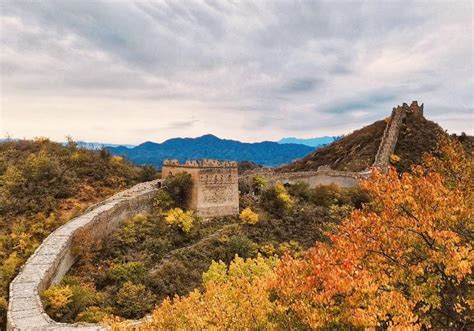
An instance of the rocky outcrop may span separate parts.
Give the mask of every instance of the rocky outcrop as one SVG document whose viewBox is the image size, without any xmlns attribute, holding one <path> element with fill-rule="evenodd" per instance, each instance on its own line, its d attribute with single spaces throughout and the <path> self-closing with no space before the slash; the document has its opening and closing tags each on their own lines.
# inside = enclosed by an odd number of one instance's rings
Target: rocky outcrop
<svg viewBox="0 0 474 331">
<path fill-rule="evenodd" d="M 96 238 L 104 237 L 114 231 L 120 221 L 141 212 L 150 211 L 152 198 L 160 185 L 160 180 L 153 181 L 139 184 L 114 196 L 95 206 L 91 210 L 62 226 L 49 235 L 22 267 L 19 273 L 10 285 L 9 304 L 7 315 L 7 330 L 104 330 L 102 326 L 91 324 L 66 324 L 53 321 L 45 312 L 41 303 L 40 294 L 43 290 L 59 282 L 73 264 L 76 258 L 71 251 L 72 242 L 75 235 L 82 229 L 87 229 Z"/>
</svg>

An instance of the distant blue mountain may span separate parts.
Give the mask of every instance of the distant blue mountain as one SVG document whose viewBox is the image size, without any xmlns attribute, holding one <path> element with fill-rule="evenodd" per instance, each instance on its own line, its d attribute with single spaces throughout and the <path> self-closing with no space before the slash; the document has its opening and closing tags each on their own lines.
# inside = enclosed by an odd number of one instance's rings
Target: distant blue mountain
<svg viewBox="0 0 474 331">
<path fill-rule="evenodd" d="M 191 159 L 200 159 L 204 158 L 224 160 L 251 161 L 261 165 L 270 166 L 278 166 L 289 163 L 296 159 L 302 158 L 312 152 L 314 148 L 305 145 L 297 144 L 280 144 L 276 142 L 267 141 L 255 143 L 245 143 L 233 140 L 221 139 L 213 135 L 208 134 L 197 138 L 175 138 L 167 140 L 162 143 L 146 142 L 132 148 L 128 148 L 123 146 L 115 147 L 107 147 L 112 154 L 123 156 L 135 163 L 140 164 L 150 164 L 160 169 L 164 159 L 177 159 L 181 162 Z"/>
<path fill-rule="evenodd" d="M 310 138 L 305 139 L 303 138 L 298 138 L 292 137 L 282 138 L 282 139 L 278 141 L 278 143 L 283 144 L 300 144 L 309 146 L 313 147 L 317 147 L 330 144 L 331 143 L 340 138 L 341 137 L 337 137 L 323 136 L 324 137 Z"/>
<path fill-rule="evenodd" d="M 130 145 L 110 144 L 106 143 L 92 142 L 78 141 L 76 142 L 78 146 L 83 148 L 88 149 L 96 150 L 101 149 L 104 147 L 117 147 L 121 146 L 127 148 L 132 148 L 136 146 L 134 145 Z"/>
<path fill-rule="evenodd" d="M 104 147 L 117 147 L 132 148 L 136 146 L 137 145 L 132 145 L 126 144 L 128 145 L 112 144 L 106 143 L 92 142 L 80 141 L 76 141 L 77 146 L 85 149 L 98 150 L 103 148 Z M 4 138 L 0 138 L 0 143 L 5 142 L 10 140 L 15 141 L 19 140 L 20 139 Z M 69 144 L 66 142 L 58 142 L 63 145 Z"/>
</svg>

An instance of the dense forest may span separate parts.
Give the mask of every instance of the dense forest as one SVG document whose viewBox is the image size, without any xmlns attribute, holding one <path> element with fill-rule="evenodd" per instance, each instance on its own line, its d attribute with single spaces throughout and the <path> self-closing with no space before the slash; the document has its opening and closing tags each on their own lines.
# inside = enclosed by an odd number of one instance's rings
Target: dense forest
<svg viewBox="0 0 474 331">
<path fill-rule="evenodd" d="M 52 142 L 47 139 L 37 139 L 35 140 L 17 140 L 5 141 L 0 144 L 0 328 L 4 328 L 8 297 L 8 284 L 15 276 L 19 268 L 50 232 L 82 212 L 89 206 L 100 201 L 116 192 L 141 181 L 151 180 L 157 176 L 156 171 L 150 167 L 139 167 L 131 164 L 120 157 L 112 156 L 107 150 L 93 151 L 80 148 L 71 140 L 66 146 Z"/>
</svg>

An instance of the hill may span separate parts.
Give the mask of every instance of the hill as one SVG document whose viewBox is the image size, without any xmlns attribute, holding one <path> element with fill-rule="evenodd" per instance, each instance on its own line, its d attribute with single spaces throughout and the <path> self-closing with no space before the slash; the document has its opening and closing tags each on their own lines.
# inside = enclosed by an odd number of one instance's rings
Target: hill
<svg viewBox="0 0 474 331">
<path fill-rule="evenodd" d="M 82 213 L 87 207 L 104 199 L 113 194 L 141 181 L 152 180 L 157 172 L 150 167 L 140 167 L 130 164 L 121 157 L 113 156 L 105 150 L 96 151 L 80 148 L 75 142 L 70 142 L 66 145 L 52 142 L 46 139 L 36 140 L 6 140 L 0 143 L 0 329 L 5 329 L 8 289 L 8 284 L 16 275 L 20 267 L 35 250 L 46 236 L 68 220 Z"/>
<path fill-rule="evenodd" d="M 305 157 L 279 169 L 279 171 L 302 171 L 317 170 L 319 166 L 328 165 L 333 169 L 345 171 L 363 171 L 373 164 L 379 146 L 383 136 L 386 124 L 388 119 L 378 121 L 354 132 L 327 146 L 320 148 L 316 151 Z M 425 117 L 408 113 L 402 123 L 394 153 L 401 159 L 396 164 L 397 171 L 407 172 L 412 164 L 420 164 L 423 153 L 435 151 L 437 146 L 437 135 L 447 135 L 447 133 L 436 123 L 426 119 Z M 469 153 L 472 149 L 472 137 L 463 135 L 456 138 L 461 142 Z"/>
<path fill-rule="evenodd" d="M 137 164 L 149 164 L 161 169 L 162 163 L 165 159 L 177 159 L 181 162 L 191 159 L 202 159 L 204 158 L 226 160 L 249 161 L 262 165 L 269 166 L 277 166 L 288 163 L 298 158 L 300 158 L 315 150 L 308 146 L 296 144 L 282 144 L 267 141 L 256 143 L 245 143 L 233 140 L 221 139 L 213 135 L 208 134 L 197 138 L 175 138 L 167 140 L 162 143 L 146 142 L 133 148 L 119 147 L 109 147 L 108 149 L 112 154 L 123 156 Z"/>
</svg>

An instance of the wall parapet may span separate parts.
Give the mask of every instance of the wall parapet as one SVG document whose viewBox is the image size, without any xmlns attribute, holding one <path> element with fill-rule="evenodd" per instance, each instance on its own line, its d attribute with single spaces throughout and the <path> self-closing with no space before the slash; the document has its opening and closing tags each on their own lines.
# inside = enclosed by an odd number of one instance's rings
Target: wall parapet
<svg viewBox="0 0 474 331">
<path fill-rule="evenodd" d="M 51 233 L 42 243 L 21 268 L 19 273 L 10 284 L 9 303 L 7 314 L 7 330 L 62 330 L 66 329 L 79 330 L 105 330 L 106 328 L 100 325 L 84 323 L 69 324 L 56 322 L 49 317 L 44 310 L 41 302 L 40 293 L 49 287 L 58 283 L 77 259 L 71 252 L 71 248 L 74 236 L 82 229 L 93 229 L 92 234 L 97 238 L 103 237 L 115 230 L 121 220 L 125 219 L 137 213 L 150 211 L 152 198 L 157 190 L 161 179 L 149 182 L 141 183 L 115 195 L 99 204 L 95 205 L 84 214 L 71 220 Z"/>
<path fill-rule="evenodd" d="M 353 187 L 357 186 L 360 179 L 366 178 L 365 174 L 353 172 L 334 170 L 327 167 L 321 167 L 315 171 L 288 172 L 284 173 L 271 171 L 257 171 L 247 172 L 243 175 L 239 177 L 239 180 L 246 182 L 251 181 L 255 176 L 260 175 L 266 177 L 271 183 L 280 182 L 284 184 L 288 183 L 292 184 L 298 182 L 307 182 L 311 188 L 313 188 L 319 185 L 323 185 L 336 184 L 343 187 Z"/>
<path fill-rule="evenodd" d="M 236 161 L 222 161 L 210 159 L 191 160 L 187 160 L 183 165 L 178 160 L 172 159 L 174 160 L 163 160 L 163 166 L 175 167 L 198 168 L 204 167 L 208 168 L 212 167 L 225 168 L 229 167 L 233 168 L 238 166 Z"/>
</svg>

